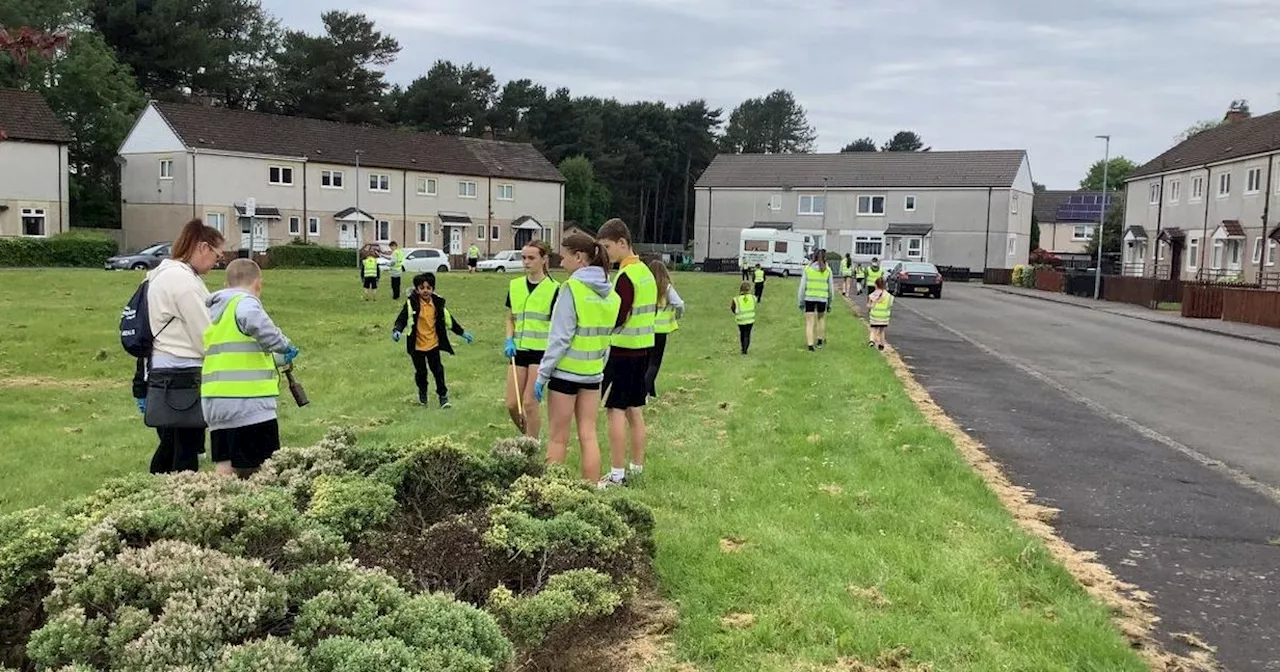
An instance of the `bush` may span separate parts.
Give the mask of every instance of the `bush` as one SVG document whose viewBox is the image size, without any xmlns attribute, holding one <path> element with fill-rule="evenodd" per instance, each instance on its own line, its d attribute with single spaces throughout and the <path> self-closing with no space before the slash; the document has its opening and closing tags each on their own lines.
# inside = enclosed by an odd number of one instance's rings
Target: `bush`
<svg viewBox="0 0 1280 672">
<path fill-rule="evenodd" d="M 1023 286 L 1023 280 L 1026 267 L 1022 264 L 1017 264 L 1013 267 L 1011 284 L 1014 286 Z"/>
<path fill-rule="evenodd" d="M 307 512 L 307 516 L 347 538 L 352 539 L 386 521 L 396 507 L 395 490 L 389 485 L 359 476 L 339 476 L 323 475 L 316 479 L 313 494 Z"/>
<path fill-rule="evenodd" d="M 614 585 L 611 578 L 600 572 L 588 569 L 567 572 L 551 577 L 544 589 L 532 596 L 518 597 L 505 587 L 498 587 L 491 593 L 488 608 L 496 616 L 508 635 L 524 646 L 537 646 L 557 629 L 585 618 L 596 618 L 612 614 L 623 602 L 629 590 L 619 590 Z"/>
<path fill-rule="evenodd" d="M 106 260 L 117 253 L 118 247 L 114 239 L 100 235 L 71 232 L 44 238 L 28 238 L 22 237 L 0 238 L 0 267 L 102 267 Z"/>
<path fill-rule="evenodd" d="M 271 268 L 340 268 L 344 267 L 355 269 L 357 265 L 357 250 L 322 246 L 312 243 L 295 240 L 287 244 L 273 247 L 268 251 Z"/>
</svg>

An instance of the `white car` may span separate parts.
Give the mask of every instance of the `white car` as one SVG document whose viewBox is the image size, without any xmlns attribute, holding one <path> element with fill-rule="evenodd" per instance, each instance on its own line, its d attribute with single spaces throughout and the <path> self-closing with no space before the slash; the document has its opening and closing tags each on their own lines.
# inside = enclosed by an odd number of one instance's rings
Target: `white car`
<svg viewBox="0 0 1280 672">
<path fill-rule="evenodd" d="M 405 274 L 414 274 L 426 272 L 444 273 L 450 271 L 449 258 L 440 248 L 401 248 L 405 254 L 404 270 Z M 379 258 L 378 263 L 384 272 L 389 269 L 391 260 L 384 258 Z"/>
<path fill-rule="evenodd" d="M 522 257 L 522 252 L 519 250 L 508 250 L 497 253 L 492 259 L 477 262 L 477 270 L 481 271 L 510 272 L 522 272 L 524 269 Z"/>
</svg>

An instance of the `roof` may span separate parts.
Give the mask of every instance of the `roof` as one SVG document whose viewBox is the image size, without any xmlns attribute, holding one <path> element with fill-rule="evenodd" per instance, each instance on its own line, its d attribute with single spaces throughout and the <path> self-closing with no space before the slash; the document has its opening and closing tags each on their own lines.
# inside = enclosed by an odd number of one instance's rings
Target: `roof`
<svg viewBox="0 0 1280 672">
<path fill-rule="evenodd" d="M 68 143 L 72 140 L 70 134 L 41 95 L 35 92 L 6 89 L 0 89 L 0 133 L 8 139 L 41 142 Z"/>
<path fill-rule="evenodd" d="M 1259 116 L 1227 122 L 1213 128 L 1198 133 L 1161 154 L 1131 173 L 1125 182 L 1164 172 L 1203 167 L 1207 164 L 1268 152 L 1280 149 L 1280 111 Z"/>
<path fill-rule="evenodd" d="M 915 187 L 1011 187 L 1026 157 L 1026 150 L 991 150 L 984 151 L 872 152 L 856 152 L 813 154 L 721 154 L 715 158 L 696 183 L 700 188 L 821 188 L 825 186 L 836 188 L 862 187 L 871 188 Z"/>
<path fill-rule="evenodd" d="M 1073 222 L 1093 223 L 1099 220 L 1103 212 L 1103 191 L 1047 191 L 1034 194 L 1033 203 L 1033 212 L 1038 222 L 1047 224 Z M 1106 200 L 1109 205 L 1113 205 L 1122 200 L 1124 196 L 1118 192 L 1106 193 Z"/>
<path fill-rule="evenodd" d="M 1126 239 L 1132 238 L 1142 240 L 1147 240 L 1148 236 L 1145 228 L 1139 225 L 1132 225 L 1127 228 L 1123 236 Z"/>
<path fill-rule="evenodd" d="M 1166 242 L 1179 239 L 1185 239 L 1186 235 L 1182 229 L 1178 227 L 1168 227 L 1162 229 L 1156 239 Z"/>
<path fill-rule="evenodd" d="M 255 207 L 255 218 L 272 219 L 281 219 L 281 214 L 277 206 L 266 206 L 260 205 Z M 246 216 L 247 207 L 242 204 L 234 204 L 237 216 L 242 217 Z"/>
<path fill-rule="evenodd" d="M 1068 198 L 1080 192 L 1068 190 L 1050 190 L 1033 193 L 1033 214 L 1040 223 L 1050 223 L 1056 221 L 1057 214 L 1060 206 L 1067 202 Z"/>
<path fill-rule="evenodd" d="M 1213 238 L 1217 239 L 1222 238 L 1245 238 L 1246 234 L 1242 226 L 1238 220 L 1223 220 L 1220 226 L 1214 233 Z"/>
<path fill-rule="evenodd" d="M 780 230 L 793 230 L 793 223 L 789 222 L 771 221 L 754 221 L 751 228 L 766 228 Z"/>
<path fill-rule="evenodd" d="M 156 108 L 185 145 L 194 148 L 305 158 L 343 165 L 354 165 L 358 151 L 360 164 L 368 167 L 477 176 L 506 177 L 513 179 L 563 182 L 563 177 L 532 145 L 448 136 L 391 128 L 376 127 L 183 103 L 153 102 Z"/>
<path fill-rule="evenodd" d="M 924 236 L 930 234 L 932 230 L 932 224 L 889 224 L 885 231 L 885 235 L 904 236 Z"/>
</svg>

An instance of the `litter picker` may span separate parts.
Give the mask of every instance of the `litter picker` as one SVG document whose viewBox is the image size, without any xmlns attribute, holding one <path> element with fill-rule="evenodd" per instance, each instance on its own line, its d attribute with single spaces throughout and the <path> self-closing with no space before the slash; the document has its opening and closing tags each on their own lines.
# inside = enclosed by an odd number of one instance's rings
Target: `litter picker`
<svg viewBox="0 0 1280 672">
<path fill-rule="evenodd" d="M 519 428 L 523 434 L 526 430 L 526 417 L 523 408 L 523 390 L 520 388 L 514 356 L 510 360 L 510 366 L 513 382 L 513 386 L 516 392 L 518 412 L 519 414 Z"/>
</svg>

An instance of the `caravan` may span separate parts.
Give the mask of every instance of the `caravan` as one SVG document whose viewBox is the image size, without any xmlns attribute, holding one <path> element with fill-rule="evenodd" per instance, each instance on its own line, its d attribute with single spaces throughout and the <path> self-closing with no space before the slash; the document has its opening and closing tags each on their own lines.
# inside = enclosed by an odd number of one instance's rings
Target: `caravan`
<svg viewBox="0 0 1280 672">
<path fill-rule="evenodd" d="M 769 228 L 751 228 L 740 231 L 739 263 L 744 268 L 753 267 L 758 263 L 766 273 L 785 276 L 802 274 L 813 248 L 813 237 L 792 231 Z"/>
</svg>

